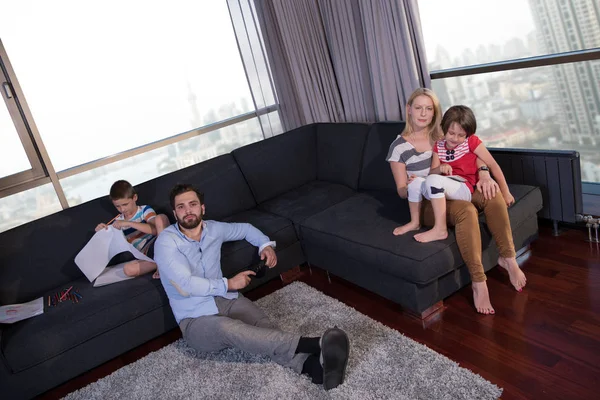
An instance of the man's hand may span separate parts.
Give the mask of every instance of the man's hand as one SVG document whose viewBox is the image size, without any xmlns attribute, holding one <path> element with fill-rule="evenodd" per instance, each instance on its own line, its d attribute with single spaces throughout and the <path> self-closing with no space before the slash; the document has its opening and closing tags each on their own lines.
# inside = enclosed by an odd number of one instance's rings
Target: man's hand
<svg viewBox="0 0 600 400">
<path fill-rule="evenodd" d="M 440 168 L 440 173 L 444 175 L 452 175 L 452 167 L 448 164 L 441 164 L 439 168 Z"/>
<path fill-rule="evenodd" d="M 487 174 L 487 176 L 481 177 L 478 181 L 476 185 L 478 191 L 484 195 L 484 199 L 488 200 L 494 198 L 499 190 L 499 185 Z"/>
<path fill-rule="evenodd" d="M 100 223 L 100 225 L 99 223 L 95 229 L 95 232 L 97 232 L 103 229 L 108 229 L 108 225 L 104 224 L 105 223 Z"/>
<path fill-rule="evenodd" d="M 228 287 L 228 291 L 234 291 L 242 289 L 249 284 L 251 280 L 251 276 L 256 275 L 254 271 L 243 271 L 234 276 L 234 277 L 227 280 Z"/>
<path fill-rule="evenodd" d="M 277 258 L 276 254 L 274 250 L 271 246 L 266 246 L 262 251 L 260 255 L 261 260 L 265 260 L 265 265 L 269 267 L 269 268 L 273 268 L 276 264 L 277 262 Z"/>
</svg>

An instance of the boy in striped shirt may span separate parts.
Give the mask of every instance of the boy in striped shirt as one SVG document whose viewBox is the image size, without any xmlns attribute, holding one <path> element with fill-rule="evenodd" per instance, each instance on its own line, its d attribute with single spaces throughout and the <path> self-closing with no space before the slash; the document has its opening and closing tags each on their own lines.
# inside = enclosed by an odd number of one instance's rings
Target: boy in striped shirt
<svg viewBox="0 0 600 400">
<path fill-rule="evenodd" d="M 109 196 L 113 204 L 120 213 L 114 220 L 112 226 L 123 231 L 126 240 L 142 253 L 153 259 L 153 248 L 154 242 L 159 233 L 170 224 L 168 218 L 164 215 L 157 215 L 153 208 L 147 205 L 141 206 L 137 205 L 138 196 L 133 187 L 130 183 L 124 180 L 119 180 L 112 185 Z M 147 261 L 138 260 L 134 260 L 124 265 L 124 273 L 128 276 L 139 276 L 154 271 L 153 278 L 158 278 L 159 276 L 156 263 Z M 108 224 L 100 223 L 95 230 L 96 232 L 102 229 L 108 228 Z"/>
</svg>

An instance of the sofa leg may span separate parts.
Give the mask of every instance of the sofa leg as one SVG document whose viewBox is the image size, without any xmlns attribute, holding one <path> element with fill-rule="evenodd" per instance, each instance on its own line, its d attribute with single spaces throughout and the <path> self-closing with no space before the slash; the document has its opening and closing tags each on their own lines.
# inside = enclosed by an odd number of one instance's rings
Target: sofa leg
<svg viewBox="0 0 600 400">
<path fill-rule="evenodd" d="M 435 316 L 439 314 L 443 311 L 444 307 L 443 300 L 441 300 L 436 303 L 430 307 L 420 313 L 409 310 L 405 311 L 410 315 L 419 319 L 422 320 L 428 319 Z"/>
<path fill-rule="evenodd" d="M 312 277 L 313 272 L 312 270 L 312 266 L 309 262 L 305 262 L 305 263 L 301 265 L 308 267 L 309 273 Z"/>
<path fill-rule="evenodd" d="M 299 279 L 303 274 L 301 269 L 299 265 L 296 266 L 280 274 L 280 278 L 283 284 L 288 284 Z"/>
</svg>

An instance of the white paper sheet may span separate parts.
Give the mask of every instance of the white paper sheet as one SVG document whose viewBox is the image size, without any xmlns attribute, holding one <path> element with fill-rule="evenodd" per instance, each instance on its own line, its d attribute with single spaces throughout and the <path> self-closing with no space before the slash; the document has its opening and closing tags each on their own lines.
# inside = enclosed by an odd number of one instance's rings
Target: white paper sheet
<svg viewBox="0 0 600 400">
<path fill-rule="evenodd" d="M 35 316 L 39 315 L 43 313 L 43 297 L 34 300 L 26 303 L 19 304 L 7 305 L 0 307 L 0 323 L 12 323 Z"/>
<path fill-rule="evenodd" d="M 118 282 L 134 278 L 135 277 L 127 276 L 124 272 L 124 265 L 127 263 L 122 263 L 104 269 L 104 270 L 95 280 L 93 286 L 95 287 L 99 287 Z"/>
<path fill-rule="evenodd" d="M 467 180 L 461 176 L 455 175 L 449 175 L 451 176 L 446 176 L 449 178 L 459 182 L 467 182 Z"/>
<path fill-rule="evenodd" d="M 108 229 L 103 229 L 97 232 L 77 255 L 75 258 L 75 263 L 85 275 L 90 282 L 94 281 L 105 269 L 111 259 L 117 254 L 128 251 L 131 252 L 136 259 L 153 262 L 153 260 L 142 253 L 138 250 L 126 240 L 121 230 L 109 226 Z"/>
</svg>

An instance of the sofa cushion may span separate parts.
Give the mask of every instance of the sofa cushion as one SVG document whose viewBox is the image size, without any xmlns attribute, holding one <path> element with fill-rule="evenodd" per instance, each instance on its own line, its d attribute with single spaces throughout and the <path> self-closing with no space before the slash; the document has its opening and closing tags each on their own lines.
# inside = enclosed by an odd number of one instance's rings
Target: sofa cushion
<svg viewBox="0 0 600 400">
<path fill-rule="evenodd" d="M 310 217 L 301 223 L 300 229 L 305 248 L 312 244 L 337 252 L 343 253 L 356 260 L 371 264 L 377 264 L 380 270 L 411 282 L 425 284 L 453 270 L 463 263 L 457 248 L 453 231 L 449 231 L 449 236 L 446 240 L 423 244 L 417 243 L 411 234 L 396 236 L 392 235 L 393 228 L 409 221 L 408 205 L 406 201 L 399 198 L 395 193 L 380 192 L 375 196 L 371 193 L 361 193 Z"/>
<path fill-rule="evenodd" d="M 258 210 L 252 209 L 223 219 L 223 222 L 245 222 L 251 224 L 260 230 L 272 240 L 277 242 L 277 250 L 280 251 L 298 242 L 298 238 L 292 222 L 285 218 Z M 251 261 L 258 262 L 258 257 L 257 248 L 253 246 L 245 240 L 230 242 L 224 243 L 221 250 L 221 259 L 222 269 L 224 276 L 231 276 L 250 265 Z"/>
<path fill-rule="evenodd" d="M 389 163 L 386 160 L 390 145 L 403 130 L 405 126 L 405 122 L 380 122 L 372 125 L 368 133 L 363 158 L 359 184 L 359 190 L 389 190 L 396 192 L 395 184 Z"/>
<path fill-rule="evenodd" d="M 297 224 L 309 217 L 322 211 L 352 196 L 355 192 L 346 186 L 337 184 L 319 181 L 314 181 L 289 191 L 269 201 L 259 204 L 258 208 L 267 212 L 282 216 L 291 220 Z"/>
<path fill-rule="evenodd" d="M 317 125 L 317 179 L 324 181 L 341 184 L 345 185 L 355 190 L 357 189 L 360 169 L 366 136 L 370 128 L 369 124 L 349 123 L 322 123 Z"/>
<path fill-rule="evenodd" d="M 457 247 L 453 229 L 449 229 L 449 237 L 443 241 L 421 244 L 415 241 L 412 233 L 396 237 L 391 233 L 395 227 L 409 221 L 408 204 L 394 193 L 386 191 L 373 191 L 359 194 L 303 221 L 300 228 L 305 247 L 313 244 L 344 253 L 357 260 L 372 264 L 374 259 L 381 271 L 418 284 L 426 284 L 459 267 L 464 263 Z M 513 227 L 535 214 L 541 209 L 541 194 L 538 188 L 522 185 L 509 185 L 516 202 L 509 210 L 509 217 Z M 484 228 L 485 217 L 482 212 L 480 216 L 482 244 L 485 249 L 492 241 L 489 231 Z"/>
<path fill-rule="evenodd" d="M 19 372 L 50 359 L 95 337 L 111 330 L 127 322 L 160 308 L 165 308 L 165 318 L 173 318 L 167 298 L 159 280 L 152 279 L 151 273 L 137 278 L 101 287 L 95 288 L 84 278 L 66 283 L 44 294 L 44 314 L 3 327 L 1 349 L 5 364 L 15 373 Z M 77 304 L 68 300 L 63 302 L 54 307 L 47 307 L 47 296 L 71 287 L 77 288 L 83 297 Z M 100 353 L 103 349 L 97 349 Z"/>
<path fill-rule="evenodd" d="M 543 205 L 541 192 L 538 187 L 516 184 L 508 184 L 509 188 L 516 202 L 509 208 L 509 219 L 513 228 L 517 226 L 542 209 Z M 485 224 L 486 221 L 485 215 L 481 213 L 480 216 L 480 221 Z"/>
<path fill-rule="evenodd" d="M 316 125 L 312 124 L 298 128 L 280 135 L 236 149 L 232 153 L 239 165 L 248 183 L 257 202 L 261 203 L 308 182 L 316 179 L 317 174 L 316 135 Z"/>
<path fill-rule="evenodd" d="M 168 174 L 136 186 L 140 201 L 144 204 L 149 204 L 159 213 L 164 213 L 174 222 L 172 209 L 169 198 L 171 189 L 178 183 L 186 183 L 194 185 L 197 189 L 204 193 L 204 201 L 206 205 L 206 219 L 218 219 L 255 207 L 256 203 L 248 185 L 245 180 L 236 161 L 230 153 L 203 162 Z"/>
</svg>

